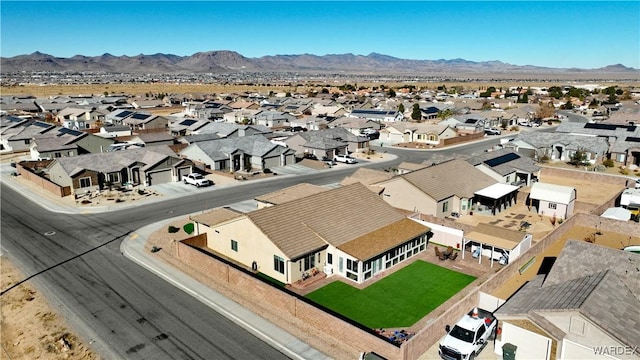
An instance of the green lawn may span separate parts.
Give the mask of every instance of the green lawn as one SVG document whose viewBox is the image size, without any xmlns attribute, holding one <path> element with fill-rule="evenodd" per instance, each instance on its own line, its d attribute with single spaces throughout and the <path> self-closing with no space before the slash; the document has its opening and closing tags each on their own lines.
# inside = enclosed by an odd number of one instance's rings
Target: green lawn
<svg viewBox="0 0 640 360">
<path fill-rule="evenodd" d="M 412 325 L 475 280 L 475 277 L 457 272 L 426 262 L 419 260 L 373 284 L 362 290 L 355 288 L 340 281 L 335 281 L 307 295 L 307 298 L 370 328 L 386 328 L 407 327 Z"/>
</svg>

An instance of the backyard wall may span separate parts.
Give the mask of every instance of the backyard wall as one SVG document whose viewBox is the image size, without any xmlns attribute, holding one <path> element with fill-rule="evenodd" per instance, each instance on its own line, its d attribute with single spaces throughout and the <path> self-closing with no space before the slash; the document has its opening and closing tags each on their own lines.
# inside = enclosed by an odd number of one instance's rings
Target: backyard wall
<svg viewBox="0 0 640 360">
<path fill-rule="evenodd" d="M 34 172 L 34 169 L 41 168 L 44 166 L 44 162 L 21 162 L 16 164 L 16 172 L 27 180 L 56 195 L 62 197 L 66 196 L 71 195 L 71 188 L 68 186 L 62 187 L 39 175 Z"/>
<path fill-rule="evenodd" d="M 603 174 L 596 172 L 590 172 L 584 171 L 541 166 L 539 177 L 542 181 L 545 176 L 560 177 L 581 180 L 593 182 L 597 182 L 610 184 L 614 184 L 626 187 L 627 185 L 628 178 L 608 175 L 609 174 Z"/>
<path fill-rule="evenodd" d="M 204 276 L 204 282 L 213 287 L 221 286 L 229 290 L 243 300 L 275 316 L 279 319 L 278 325 L 292 332 L 292 318 L 311 326 L 319 332 L 312 335 L 332 339 L 324 343 L 343 343 L 361 352 L 373 351 L 389 359 L 404 359 L 401 348 L 390 343 L 386 340 L 366 331 L 362 328 L 341 319 L 326 309 L 321 309 L 308 303 L 304 299 L 293 293 L 264 282 L 237 267 L 230 264 L 201 249 L 197 249 L 186 243 L 203 245 L 206 240 L 190 238 L 184 241 L 176 241 L 176 254 L 180 261 Z"/>
<path fill-rule="evenodd" d="M 330 311 L 311 304 L 296 294 L 271 285 L 255 278 L 252 274 L 201 249 L 206 243 L 206 239 L 203 235 L 175 242 L 177 258 L 195 272 L 203 275 L 201 281 L 211 287 L 223 287 L 246 302 L 278 318 L 276 324 L 291 331 L 297 321 L 311 326 L 318 332 L 310 335 L 326 338 L 325 343 L 343 343 L 360 352 L 373 351 L 388 359 L 411 360 L 419 358 L 445 334 L 444 327 L 452 324 L 480 302 L 480 292 L 490 294 L 501 286 L 511 277 L 520 275 L 519 271 L 532 257 L 536 256 L 535 263 L 543 260 L 538 256 L 548 247 L 552 245 L 574 226 L 596 227 L 602 231 L 613 231 L 640 237 L 640 228 L 636 223 L 613 220 L 590 214 L 575 214 L 566 220 L 533 246 L 523 255 L 494 273 L 490 273 L 477 279 L 468 286 L 419 321 L 423 327 L 408 341 L 398 347 L 372 333 L 367 329 L 345 320 Z M 436 218 L 434 223 L 441 223 L 447 219 Z"/>
</svg>

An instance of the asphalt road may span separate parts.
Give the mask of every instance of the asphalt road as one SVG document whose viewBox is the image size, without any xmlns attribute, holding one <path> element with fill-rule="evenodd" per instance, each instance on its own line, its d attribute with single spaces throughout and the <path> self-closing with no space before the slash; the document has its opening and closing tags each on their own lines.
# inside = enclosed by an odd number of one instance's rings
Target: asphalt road
<svg viewBox="0 0 640 360">
<path fill-rule="evenodd" d="M 278 359 L 286 356 L 185 293 L 125 258 L 120 252 L 120 243 L 129 233 L 156 221 L 254 198 L 259 195 L 302 182 L 324 185 L 338 182 L 358 168 L 347 166 L 342 169 L 297 176 L 281 176 L 258 182 L 249 181 L 239 186 L 199 193 L 100 214 L 66 214 L 49 212 L 3 183 L 1 187 L 1 229 L 2 250 L 41 291 L 45 291 L 55 307 L 64 315 L 78 334 L 91 341 L 95 350 L 107 359 Z M 398 157 L 392 162 L 370 164 L 376 168 L 392 168 L 402 161 L 421 162 L 436 154 L 456 152 L 466 154 L 480 153 L 498 143 L 498 137 L 491 137 L 481 141 L 437 152 L 411 151 L 384 147 L 376 150 L 392 153 Z"/>
</svg>

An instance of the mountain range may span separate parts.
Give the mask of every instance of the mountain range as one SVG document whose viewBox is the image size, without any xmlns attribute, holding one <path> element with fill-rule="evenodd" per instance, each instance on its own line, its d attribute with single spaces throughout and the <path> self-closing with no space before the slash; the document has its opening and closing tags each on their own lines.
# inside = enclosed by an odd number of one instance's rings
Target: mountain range
<svg viewBox="0 0 640 360">
<path fill-rule="evenodd" d="M 531 65 L 518 66 L 498 61 L 484 61 L 478 62 L 461 59 L 415 60 L 403 59 L 377 53 L 367 55 L 341 54 L 330 54 L 321 56 L 309 54 L 264 56 L 257 58 L 248 58 L 234 51 L 222 50 L 218 51 L 199 52 L 189 56 L 181 56 L 169 54 L 162 54 L 127 56 L 115 56 L 107 53 L 94 57 L 79 55 L 68 58 L 54 56 L 37 52 L 30 54 L 0 59 L 1 72 L 35 71 L 56 72 L 97 72 L 143 74 L 198 73 L 263 72 L 273 71 L 324 72 L 341 72 L 375 74 L 393 73 L 402 74 L 414 73 L 425 74 L 471 74 L 504 73 L 517 74 L 608 73 L 638 75 L 640 70 L 617 64 L 595 69 L 561 68 L 540 67 Z"/>
</svg>

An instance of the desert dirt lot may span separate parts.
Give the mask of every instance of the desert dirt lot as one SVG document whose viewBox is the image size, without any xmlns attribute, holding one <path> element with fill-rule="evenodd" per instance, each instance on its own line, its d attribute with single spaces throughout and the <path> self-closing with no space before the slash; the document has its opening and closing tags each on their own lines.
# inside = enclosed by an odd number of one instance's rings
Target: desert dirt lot
<svg viewBox="0 0 640 360">
<path fill-rule="evenodd" d="M 280 92 L 296 92 L 305 93 L 311 90 L 320 91 L 321 87 L 330 88 L 340 85 L 355 82 L 360 86 L 371 87 L 380 85 L 380 83 L 365 83 L 355 80 L 341 79 L 337 83 L 329 80 L 304 83 L 263 86 L 259 85 L 224 84 L 184 84 L 168 83 L 124 84 L 50 85 L 28 84 L 17 86 L 0 86 L 0 92 L 4 95 L 23 95 L 28 94 L 38 97 L 42 97 L 58 95 L 101 95 L 106 92 L 113 95 L 130 94 L 162 93 L 175 94 L 211 94 L 249 92 L 269 93 L 269 91 Z M 468 90 L 491 86 L 498 87 L 520 86 L 545 87 L 565 84 L 560 81 L 556 83 L 550 82 L 520 81 L 479 81 L 475 82 L 443 82 L 449 88 L 458 86 Z M 434 90 L 443 83 L 427 82 L 410 84 L 418 88 Z M 385 83 L 386 87 L 399 88 L 406 84 L 398 82 L 399 83 Z M 640 86 L 640 83 L 620 82 L 619 86 Z M 611 82 L 612 86 L 617 84 Z"/>
<path fill-rule="evenodd" d="M 1 316 L 0 321 L 2 350 L 0 354 L 0 359 L 15 360 L 29 360 L 33 359 L 52 360 L 62 359 L 77 360 L 95 360 L 100 359 L 88 346 L 85 342 L 68 329 L 66 322 L 49 304 L 43 295 L 27 282 L 12 288 L 10 288 L 26 277 L 3 255 L 0 263 L 2 291 L 9 290 L 0 297 Z"/>
</svg>

